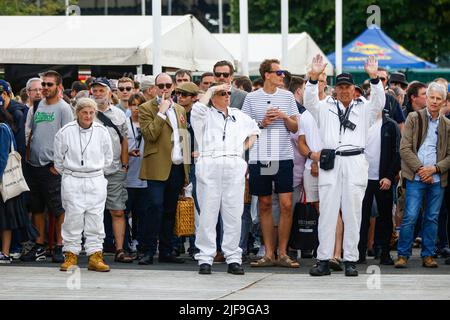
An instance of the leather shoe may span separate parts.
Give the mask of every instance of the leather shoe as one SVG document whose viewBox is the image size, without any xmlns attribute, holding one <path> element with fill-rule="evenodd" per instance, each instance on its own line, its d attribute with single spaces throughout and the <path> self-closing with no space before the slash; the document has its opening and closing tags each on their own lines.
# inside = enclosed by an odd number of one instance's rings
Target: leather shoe
<svg viewBox="0 0 450 320">
<path fill-rule="evenodd" d="M 182 259 L 172 255 L 167 255 L 169 256 L 161 256 L 158 258 L 158 262 L 163 263 L 175 263 L 180 264 L 186 262 Z"/>
<path fill-rule="evenodd" d="M 141 265 L 152 265 L 153 263 L 153 257 L 147 254 L 146 254 L 139 260 L 138 264 Z"/>
<path fill-rule="evenodd" d="M 320 261 L 320 259 L 313 268 L 311 268 L 309 272 L 311 276 L 320 276 L 329 275 L 331 274 L 329 266 L 329 260 L 324 260 Z"/>
<path fill-rule="evenodd" d="M 301 250 L 301 258 L 304 259 L 308 259 L 313 258 L 313 250 Z"/>
<path fill-rule="evenodd" d="M 211 274 L 211 265 L 207 264 L 208 263 L 204 263 L 199 266 L 199 274 Z"/>
<path fill-rule="evenodd" d="M 380 258 L 380 265 L 394 265 L 394 262 L 388 251 L 387 253 L 383 252 L 382 252 Z"/>
<path fill-rule="evenodd" d="M 395 262 L 395 268 L 407 268 L 407 264 L 408 258 L 404 256 L 398 256 L 398 258 Z"/>
<path fill-rule="evenodd" d="M 228 271 L 226 272 L 236 275 L 244 275 L 245 273 L 243 268 L 240 264 L 236 263 L 230 263 L 228 266 Z"/>
<path fill-rule="evenodd" d="M 422 257 L 423 265 L 423 267 L 432 268 L 437 268 L 438 266 L 437 262 L 435 260 L 432 256 Z"/>
<path fill-rule="evenodd" d="M 346 261 L 344 262 L 345 266 L 345 276 L 358 276 L 358 272 L 356 268 L 356 263 L 354 262 Z"/>
</svg>

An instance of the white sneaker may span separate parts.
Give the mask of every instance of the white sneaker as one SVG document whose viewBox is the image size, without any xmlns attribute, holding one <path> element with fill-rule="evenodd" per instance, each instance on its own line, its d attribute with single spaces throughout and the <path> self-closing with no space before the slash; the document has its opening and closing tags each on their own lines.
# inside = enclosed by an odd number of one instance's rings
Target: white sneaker
<svg viewBox="0 0 450 320">
<path fill-rule="evenodd" d="M 22 252 L 10 252 L 10 258 L 12 258 L 14 260 L 19 260 L 22 255 Z"/>
<path fill-rule="evenodd" d="M 0 264 L 9 264 L 13 261 L 12 260 L 10 256 L 7 256 L 1 252 L 0 253 Z"/>
</svg>

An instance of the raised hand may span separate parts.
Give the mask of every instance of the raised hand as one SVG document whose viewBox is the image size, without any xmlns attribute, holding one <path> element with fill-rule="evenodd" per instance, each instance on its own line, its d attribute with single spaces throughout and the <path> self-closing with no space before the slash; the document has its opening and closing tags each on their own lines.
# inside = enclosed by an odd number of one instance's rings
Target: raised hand
<svg viewBox="0 0 450 320">
<path fill-rule="evenodd" d="M 327 62 L 326 64 L 322 55 L 318 54 L 313 58 L 311 69 L 309 73 L 310 73 L 311 80 L 315 81 L 318 80 L 319 76 L 323 73 L 327 65 Z"/>
<path fill-rule="evenodd" d="M 163 93 L 162 96 L 162 100 L 159 106 L 159 112 L 165 114 L 168 109 L 169 109 L 170 105 L 170 100 L 168 99 L 166 99 L 166 93 Z"/>
<path fill-rule="evenodd" d="M 378 61 L 375 56 L 371 55 L 371 57 L 370 55 L 365 63 L 364 68 L 367 74 L 373 79 L 377 78 L 378 65 Z"/>
</svg>

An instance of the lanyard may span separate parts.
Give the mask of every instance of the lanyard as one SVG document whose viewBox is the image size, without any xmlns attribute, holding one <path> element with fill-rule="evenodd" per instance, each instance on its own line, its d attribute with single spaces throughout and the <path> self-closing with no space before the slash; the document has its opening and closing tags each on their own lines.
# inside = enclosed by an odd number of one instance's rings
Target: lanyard
<svg viewBox="0 0 450 320">
<path fill-rule="evenodd" d="M 81 138 L 81 132 L 82 130 L 80 126 L 79 133 L 80 148 L 81 154 L 81 166 L 84 166 L 84 154 L 87 148 L 90 143 L 92 138 L 93 132 L 94 127 L 92 127 L 91 133 L 88 141 L 86 145 L 83 150 Z"/>
<path fill-rule="evenodd" d="M 346 128 L 344 125 L 344 121 L 347 121 L 349 117 L 351 110 L 352 109 L 354 104 L 352 103 L 347 109 L 346 107 L 345 113 L 343 113 L 339 106 L 339 102 L 340 101 L 336 100 L 336 105 L 338 113 L 338 115 L 340 123 L 340 135 L 341 133 L 342 127 L 344 127 L 344 133 L 346 129 Z"/>
</svg>

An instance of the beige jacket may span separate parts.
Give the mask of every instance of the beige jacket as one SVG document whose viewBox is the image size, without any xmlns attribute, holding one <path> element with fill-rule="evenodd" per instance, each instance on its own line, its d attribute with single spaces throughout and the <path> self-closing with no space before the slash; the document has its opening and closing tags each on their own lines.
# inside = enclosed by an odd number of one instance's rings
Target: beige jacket
<svg viewBox="0 0 450 320">
<path fill-rule="evenodd" d="M 421 115 L 423 126 L 421 134 L 421 146 L 427 136 L 428 124 L 427 112 L 426 108 L 417 112 L 411 112 L 406 121 L 400 144 L 401 168 L 403 177 L 413 182 L 416 171 L 423 165 L 419 159 L 417 154 L 420 147 L 417 143 L 419 131 L 419 122 L 418 115 Z M 439 117 L 438 134 L 437 159 L 437 165 L 441 172 L 440 176 L 441 186 L 446 188 L 448 177 L 448 171 L 450 167 L 450 120 L 443 116 Z"/>
</svg>

